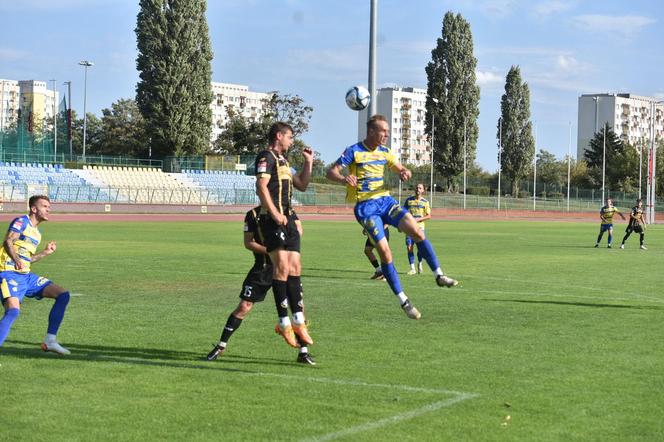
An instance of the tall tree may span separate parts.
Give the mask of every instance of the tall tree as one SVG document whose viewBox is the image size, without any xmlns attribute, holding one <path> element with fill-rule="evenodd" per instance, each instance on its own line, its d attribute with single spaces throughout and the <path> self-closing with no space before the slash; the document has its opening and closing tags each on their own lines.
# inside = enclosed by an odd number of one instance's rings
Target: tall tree
<svg viewBox="0 0 664 442">
<path fill-rule="evenodd" d="M 623 142 L 607 123 L 604 128 L 593 136 L 590 142 L 589 149 L 584 152 L 589 168 L 589 174 L 595 186 L 601 186 L 603 164 L 605 160 L 605 186 L 611 190 L 632 191 L 638 187 L 638 173 L 639 163 L 638 152 L 636 148 Z M 606 130 L 606 143 L 603 135 Z M 603 154 L 606 146 L 606 155 Z"/>
<path fill-rule="evenodd" d="M 301 135 L 308 130 L 313 108 L 305 104 L 304 100 L 297 95 L 282 95 L 277 92 L 273 92 L 263 103 L 263 116 L 258 120 L 250 120 L 229 108 L 228 113 L 229 118 L 224 127 L 224 131 L 219 135 L 213 146 L 213 150 L 218 153 L 243 155 L 250 154 L 256 154 L 267 146 L 267 136 L 270 126 L 277 121 L 282 121 L 290 124 L 293 128 L 294 135 L 297 141 Z"/>
<path fill-rule="evenodd" d="M 140 10 L 138 14 L 136 31 L 138 51 L 137 64 L 140 80 L 137 86 L 137 103 L 146 123 L 147 134 L 151 143 L 153 155 L 157 157 L 172 155 L 180 156 L 203 153 L 209 149 L 212 118 L 210 104 L 212 100 L 211 81 L 211 67 L 212 53 L 205 13 L 206 0 L 140 0 Z"/>
<path fill-rule="evenodd" d="M 532 132 L 532 124 L 530 120 L 530 96 L 528 84 L 521 80 L 520 67 L 512 66 L 506 77 L 505 92 L 501 99 L 501 118 L 498 122 L 497 129 L 497 138 L 502 145 L 501 166 L 505 178 L 511 182 L 511 194 L 516 197 L 518 195 L 519 181 L 528 175 L 529 171 L 532 166 L 535 150 L 534 140 Z"/>
<path fill-rule="evenodd" d="M 131 99 L 120 99 L 111 105 L 110 109 L 103 109 L 101 122 L 102 126 L 102 132 L 97 154 L 109 155 L 124 155 L 139 158 L 147 158 L 149 155 L 149 141 L 147 137 L 145 121 L 139 110 L 135 100 Z"/>
<path fill-rule="evenodd" d="M 425 68 L 428 79 L 425 130 L 431 136 L 432 128 L 431 123 L 433 115 L 435 121 L 434 160 L 435 168 L 447 179 L 449 188 L 454 177 L 462 172 L 464 160 L 464 125 L 466 137 L 467 164 L 471 164 L 475 157 L 478 133 L 477 118 L 479 114 L 479 102 L 480 92 L 476 82 L 475 70 L 477 61 L 473 54 L 473 42 L 470 24 L 459 14 L 455 15 L 448 11 L 443 18 L 442 37 L 437 39 L 437 46 L 431 51 L 432 59 Z"/>
</svg>

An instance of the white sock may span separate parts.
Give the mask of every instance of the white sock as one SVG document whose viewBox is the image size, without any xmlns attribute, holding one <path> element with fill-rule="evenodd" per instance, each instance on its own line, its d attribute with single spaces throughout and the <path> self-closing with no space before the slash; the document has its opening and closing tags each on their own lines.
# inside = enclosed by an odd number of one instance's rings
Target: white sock
<svg viewBox="0 0 664 442">
<path fill-rule="evenodd" d="M 284 329 L 289 326 L 291 325 L 290 318 L 288 317 L 280 317 L 279 320 L 280 325 L 282 329 Z"/>
<path fill-rule="evenodd" d="M 414 270 L 415 268 L 415 264 L 413 263 L 414 264 L 410 264 L 411 270 Z"/>
<path fill-rule="evenodd" d="M 408 297 L 406 296 L 404 292 L 400 292 L 400 293 L 396 295 L 398 297 L 400 304 L 401 305 L 403 305 L 407 300 L 408 302 Z"/>
<path fill-rule="evenodd" d="M 57 342 L 56 335 L 47 333 L 46 335 L 45 342 Z"/>
<path fill-rule="evenodd" d="M 306 346 L 302 346 L 301 348 L 300 346 L 300 350 L 299 352 L 300 354 L 307 353 L 308 353 L 308 348 Z"/>
<path fill-rule="evenodd" d="M 443 276 L 444 274 L 441 268 L 439 267 L 434 271 L 436 272 L 434 272 L 436 276 Z"/>
<path fill-rule="evenodd" d="M 296 324 L 300 325 L 305 323 L 305 318 L 303 312 L 297 312 L 293 314 L 293 320 L 295 323 Z"/>
<path fill-rule="evenodd" d="M 226 347 L 227 343 L 223 341 L 219 341 L 218 346 L 224 348 Z"/>
</svg>

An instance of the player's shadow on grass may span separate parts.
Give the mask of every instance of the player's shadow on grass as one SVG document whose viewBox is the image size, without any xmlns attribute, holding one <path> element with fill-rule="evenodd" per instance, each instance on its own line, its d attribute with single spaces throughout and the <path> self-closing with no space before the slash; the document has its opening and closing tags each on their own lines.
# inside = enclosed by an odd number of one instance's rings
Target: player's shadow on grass
<svg viewBox="0 0 664 442">
<path fill-rule="evenodd" d="M 484 299 L 485 301 L 502 302 L 524 303 L 531 304 L 546 304 L 566 306 L 588 307 L 597 308 L 608 308 L 631 309 L 660 310 L 664 310 L 664 307 L 656 306 L 642 306 L 622 304 L 589 303 L 579 302 L 556 301 L 548 300 L 544 301 L 540 300 L 529 300 L 507 299 Z"/>
<path fill-rule="evenodd" d="M 30 346 L 12 348 L 5 345 L 2 349 L 2 354 L 8 354 L 23 358 L 57 358 L 62 360 L 89 361 L 103 361 L 152 366 L 161 366 L 179 368 L 212 369 L 240 372 L 254 373 L 250 370 L 230 367 L 223 365 L 224 360 L 234 364 L 257 365 L 291 366 L 296 365 L 294 354 L 292 359 L 282 359 L 225 354 L 218 361 L 212 362 L 206 361 L 203 353 L 162 349 L 92 345 L 69 343 L 64 344 L 72 353 L 66 356 L 58 356 L 51 353 L 46 353 L 41 350 L 39 343 L 16 340 L 9 340 L 5 342 Z"/>
</svg>

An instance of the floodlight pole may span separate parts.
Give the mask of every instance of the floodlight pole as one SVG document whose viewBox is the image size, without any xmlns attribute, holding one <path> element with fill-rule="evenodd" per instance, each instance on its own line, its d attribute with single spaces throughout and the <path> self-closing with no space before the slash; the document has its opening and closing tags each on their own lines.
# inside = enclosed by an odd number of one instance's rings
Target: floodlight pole
<svg viewBox="0 0 664 442">
<path fill-rule="evenodd" d="M 70 162 L 73 155 L 73 139 L 71 131 L 72 129 L 71 124 L 72 114 L 71 110 L 72 106 L 71 97 L 71 81 L 67 81 L 63 83 L 66 84 L 68 88 L 68 103 L 69 107 L 65 106 L 66 107 L 67 125 L 67 134 L 69 146 L 70 154 Z"/>
<path fill-rule="evenodd" d="M 536 188 L 537 166 L 537 122 L 535 122 L 535 137 L 534 142 L 535 144 L 533 164 L 533 211 L 537 210 L 536 209 Z"/>
<path fill-rule="evenodd" d="M 369 53 L 369 63 L 368 84 L 371 97 L 368 110 L 367 120 L 372 116 L 376 114 L 376 109 L 377 105 L 376 101 L 376 54 L 377 50 L 376 46 L 377 34 L 377 0 L 370 0 L 370 30 Z"/>
<path fill-rule="evenodd" d="M 463 148 L 464 154 L 464 158 L 463 156 L 464 163 L 463 184 L 464 188 L 463 193 L 463 205 L 464 211 L 466 208 L 466 200 L 467 178 L 467 141 L 466 122 L 464 118 L 464 150 Z"/>
<path fill-rule="evenodd" d="M 84 66 L 85 73 L 84 80 L 84 115 L 83 138 L 83 149 L 82 154 L 83 160 L 85 163 L 86 153 L 86 142 L 87 120 L 86 106 L 87 100 L 87 75 L 88 67 L 93 67 L 95 63 L 85 60 L 78 62 L 79 65 Z"/>
<path fill-rule="evenodd" d="M 54 161 L 57 156 L 57 100 L 57 79 L 48 80 L 53 82 L 54 94 L 53 112 L 54 124 Z"/>
<path fill-rule="evenodd" d="M 567 211 L 570 212 L 570 195 L 571 173 L 571 151 L 572 129 L 572 124 L 573 123 L 569 122 L 569 128 L 568 151 L 568 159 L 567 182 Z"/>
<path fill-rule="evenodd" d="M 497 209 L 500 210 L 501 185 L 502 158 L 502 116 L 499 119 L 499 139 L 498 162 L 498 181 L 497 202 Z"/>
<path fill-rule="evenodd" d="M 603 205 L 606 200 L 605 199 L 605 183 L 606 149 L 606 125 L 605 123 L 603 134 L 604 132 L 603 141 L 603 152 L 602 173 L 602 199 L 601 204 Z"/>
<path fill-rule="evenodd" d="M 435 129 L 435 110 L 436 106 L 439 102 L 437 98 L 430 97 L 434 104 L 431 114 L 431 155 L 430 162 L 431 160 L 430 173 L 430 186 L 431 196 L 430 207 L 433 208 L 433 202 L 435 191 L 433 182 L 434 170 L 434 151 Z"/>
</svg>

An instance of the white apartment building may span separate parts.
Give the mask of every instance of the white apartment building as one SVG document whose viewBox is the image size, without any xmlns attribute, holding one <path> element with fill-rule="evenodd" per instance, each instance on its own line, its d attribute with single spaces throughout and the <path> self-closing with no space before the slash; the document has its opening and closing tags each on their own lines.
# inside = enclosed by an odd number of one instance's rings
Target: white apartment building
<svg viewBox="0 0 664 442">
<path fill-rule="evenodd" d="M 431 164 L 430 143 L 429 139 L 425 134 L 425 125 L 426 111 L 425 107 L 427 95 L 426 90 L 410 87 L 388 87 L 377 90 L 376 95 L 376 112 L 386 117 L 390 123 L 391 133 L 388 142 L 388 146 L 393 154 L 397 156 L 401 163 L 416 166 Z M 360 111 L 358 115 L 358 139 L 363 140 L 366 134 L 367 111 Z"/>
<path fill-rule="evenodd" d="M 212 82 L 213 99 L 211 104 L 212 116 L 212 125 L 211 142 L 214 142 L 222 131 L 229 118 L 229 110 L 242 115 L 246 118 L 251 121 L 258 119 L 266 112 L 264 108 L 265 100 L 270 100 L 271 94 L 258 92 L 249 91 L 248 86 L 224 83 Z"/>
<path fill-rule="evenodd" d="M 624 142 L 636 146 L 642 143 L 649 145 L 651 138 L 651 131 L 653 127 L 655 140 L 662 139 L 664 135 L 664 104 L 656 99 L 627 93 L 623 94 L 606 94 L 584 94 L 579 97 L 578 104 L 577 158 L 582 159 L 585 151 L 589 149 L 590 141 L 596 132 L 601 131 L 606 122 Z"/>
<path fill-rule="evenodd" d="M 0 131 L 1 131 L 15 123 L 18 117 L 19 102 L 20 94 L 19 84 L 18 81 L 10 80 L 0 79 Z"/>
<path fill-rule="evenodd" d="M 27 118 L 31 114 L 33 127 L 48 129 L 44 126 L 53 116 L 57 111 L 58 93 L 47 88 L 47 83 L 42 81 L 28 80 L 21 81 L 0 79 L 0 131 L 17 123 L 20 109 L 23 116 Z"/>
</svg>

